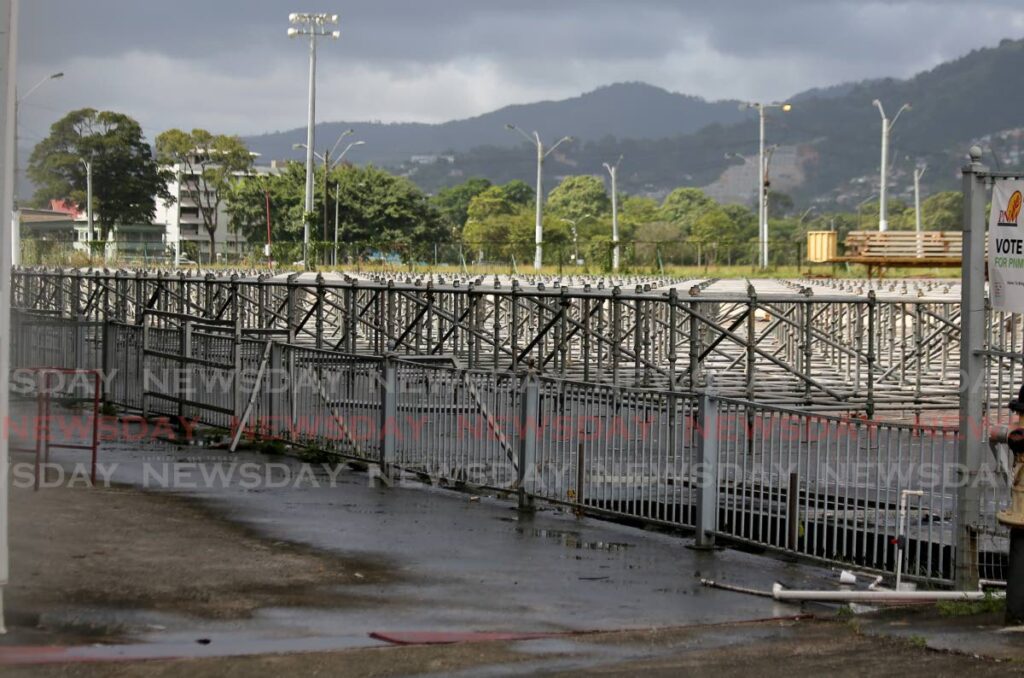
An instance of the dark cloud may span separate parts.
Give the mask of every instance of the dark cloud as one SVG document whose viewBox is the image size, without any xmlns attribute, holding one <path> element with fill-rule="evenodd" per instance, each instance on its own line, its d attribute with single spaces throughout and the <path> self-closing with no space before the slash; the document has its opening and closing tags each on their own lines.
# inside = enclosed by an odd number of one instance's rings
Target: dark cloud
<svg viewBox="0 0 1024 678">
<path fill-rule="evenodd" d="M 1024 9 L 1019 0 L 880 2 L 857 0 L 580 0 L 492 2 L 481 0 L 368 0 L 344 3 L 320 0 L 315 8 L 340 13 L 342 40 L 321 49 L 322 110 L 326 118 L 436 120 L 472 115 L 518 100 L 568 96 L 617 80 L 643 80 L 674 90 L 716 98 L 783 97 L 806 88 L 887 75 L 903 77 L 973 49 L 1024 33 Z M 22 82 L 54 70 L 69 71 L 63 84 L 33 101 L 40 124 L 55 116 L 50 112 L 86 104 L 135 110 L 148 127 L 201 124 L 247 132 L 302 125 L 305 49 L 285 37 L 288 11 L 312 9 L 290 0 L 22 0 Z"/>
</svg>

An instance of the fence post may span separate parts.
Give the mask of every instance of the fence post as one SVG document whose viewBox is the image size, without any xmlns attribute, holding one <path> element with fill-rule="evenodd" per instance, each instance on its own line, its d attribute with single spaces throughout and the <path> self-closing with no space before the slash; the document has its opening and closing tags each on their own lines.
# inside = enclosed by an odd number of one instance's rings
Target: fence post
<svg viewBox="0 0 1024 678">
<path fill-rule="evenodd" d="M 192 337 L 193 325 L 191 321 L 185 321 L 182 325 L 180 340 L 180 351 L 181 359 L 179 363 L 179 379 L 177 380 L 180 385 L 179 398 L 190 398 L 192 391 L 190 358 L 192 354 Z M 186 431 L 185 423 L 188 412 L 185 404 L 179 399 L 178 406 L 178 424 Z"/>
<path fill-rule="evenodd" d="M 393 466 L 396 462 L 397 440 L 396 436 L 398 396 L 397 355 L 391 352 L 384 355 L 381 365 L 380 382 L 380 392 L 381 404 L 379 426 L 379 464 L 381 475 L 388 484 L 393 480 Z"/>
<path fill-rule="evenodd" d="M 981 497 L 978 477 L 985 449 L 987 433 L 984 421 L 986 359 L 983 353 L 986 317 L 985 284 L 985 248 L 986 234 L 985 211 L 987 196 L 985 181 L 987 170 L 980 162 L 981 150 L 973 146 L 970 151 L 971 162 L 963 168 L 963 252 L 961 298 L 961 371 L 958 454 L 958 467 L 955 564 L 955 583 L 958 590 L 975 590 L 978 582 L 978 527 L 981 523 L 980 508 Z M 1006 403 L 997 403 L 998 408 Z"/>
<path fill-rule="evenodd" d="M 113 362 L 111 358 L 115 348 L 114 344 L 116 335 L 116 331 L 109 320 L 104 319 L 100 326 L 102 335 L 101 338 L 101 353 L 100 374 L 101 402 L 105 404 L 109 401 L 108 385 L 112 380 L 110 373 L 110 367 Z"/>
<path fill-rule="evenodd" d="M 521 395 L 521 406 L 519 426 L 519 440 L 517 480 L 519 511 L 533 511 L 533 498 L 527 491 L 526 484 L 536 464 L 537 437 L 540 429 L 540 380 L 536 371 L 532 365 L 524 378 Z"/>
<path fill-rule="evenodd" d="M 268 430 L 264 433 L 269 437 L 279 436 L 279 431 L 283 428 L 286 433 L 290 427 L 283 427 L 283 418 L 281 402 L 287 378 L 284 371 L 283 348 L 279 342 L 275 341 L 271 348 L 268 381 Z"/>
<path fill-rule="evenodd" d="M 86 361 L 86 336 L 85 317 L 81 314 L 73 316 L 75 318 L 74 331 L 74 352 L 71 363 L 67 366 L 72 367 L 91 368 L 95 367 L 94 361 L 90 360 Z"/>
<path fill-rule="evenodd" d="M 144 320 L 141 329 L 142 338 L 141 347 L 137 355 L 136 375 L 141 379 L 141 409 L 143 419 L 148 419 L 148 411 L 146 394 L 149 383 L 148 375 L 145 370 L 145 354 L 149 347 L 149 325 Z"/>
<path fill-rule="evenodd" d="M 243 374 L 242 347 L 242 321 L 239 294 L 238 274 L 232 274 L 230 288 L 232 331 L 232 361 L 233 365 L 232 376 L 232 434 L 236 427 L 241 425 L 241 420 L 246 404 L 243 382 L 245 378 Z"/>
<path fill-rule="evenodd" d="M 718 528 L 719 499 L 718 464 L 719 443 L 718 438 L 718 404 L 716 399 L 706 393 L 699 395 L 697 435 L 699 436 L 698 447 L 700 454 L 700 463 L 697 480 L 698 492 L 695 524 L 696 528 L 695 549 L 712 549 L 715 544 L 715 534 Z"/>
</svg>

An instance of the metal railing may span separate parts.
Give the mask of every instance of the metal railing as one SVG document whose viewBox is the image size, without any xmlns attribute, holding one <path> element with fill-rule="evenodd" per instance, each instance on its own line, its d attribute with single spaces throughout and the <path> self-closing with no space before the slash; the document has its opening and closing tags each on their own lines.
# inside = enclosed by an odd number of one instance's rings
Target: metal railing
<svg viewBox="0 0 1024 678">
<path fill-rule="evenodd" d="M 17 298 L 34 302 L 16 313 L 12 331 L 14 366 L 77 366 L 104 369 L 106 401 L 148 414 L 182 417 L 242 435 L 282 440 L 379 465 L 383 472 L 406 471 L 444 484 L 488 487 L 619 519 L 696 530 L 700 543 L 719 537 L 826 561 L 888 572 L 895 566 L 896 513 L 904 489 L 924 493 L 910 502 L 909 526 L 904 535 L 904 575 L 946 585 L 955 578 L 959 500 L 955 473 L 931 480 L 920 473 L 926 465 L 944 470 L 964 460 L 955 451 L 960 431 L 945 417 L 933 426 L 824 414 L 830 407 L 871 414 L 853 404 L 889 404 L 914 412 L 951 406 L 945 391 L 959 365 L 959 310 L 943 286 L 920 283 L 917 300 L 880 282 L 845 291 L 841 282 L 822 283 L 837 299 L 808 295 L 690 295 L 580 291 L 448 290 L 444 299 L 417 285 L 339 286 L 283 279 L 250 286 L 178 278 L 173 293 L 165 276 L 102 276 L 72 295 L 63 278 L 25 275 Z M 1016 315 L 988 314 L 983 385 L 995 404 L 1007 399 L 1024 375 L 1024 327 Z M 1008 543 L 993 517 L 1009 494 L 997 473 L 978 492 L 975 551 L 981 577 L 1001 577 Z M 991 422 L 1005 422 L 1003 407 L 992 405 Z M 981 445 L 988 428 L 963 432 Z"/>
</svg>

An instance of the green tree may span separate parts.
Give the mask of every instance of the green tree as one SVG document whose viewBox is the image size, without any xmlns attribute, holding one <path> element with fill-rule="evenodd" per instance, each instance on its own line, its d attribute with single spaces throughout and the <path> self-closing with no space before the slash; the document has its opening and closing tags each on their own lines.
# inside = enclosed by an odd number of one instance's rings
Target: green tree
<svg viewBox="0 0 1024 678">
<path fill-rule="evenodd" d="M 769 191 L 767 199 L 768 209 L 768 219 L 778 219 L 792 214 L 795 204 L 792 197 L 785 193 L 777 191 Z"/>
<path fill-rule="evenodd" d="M 674 189 L 665 199 L 659 211 L 659 219 L 676 223 L 680 225 L 684 236 L 689 233 L 694 219 L 705 209 L 716 205 L 716 202 L 699 189 L 688 187 Z"/>
<path fill-rule="evenodd" d="M 34 148 L 29 160 L 28 173 L 37 186 L 33 200 L 42 207 L 52 199 L 70 199 L 81 208 L 86 208 L 86 169 L 82 161 L 88 160 L 92 163 L 94 213 L 103 240 L 114 225 L 150 223 L 155 215 L 156 199 L 173 200 L 167 189 L 168 176 L 160 170 L 138 122 L 122 113 L 85 108 L 70 112 L 51 126 L 49 135 Z"/>
<path fill-rule="evenodd" d="M 922 201 L 922 228 L 926 230 L 947 231 L 960 230 L 962 221 L 963 209 L 963 194 L 959 191 L 948 191 L 935 194 Z"/>
<path fill-rule="evenodd" d="M 221 207 L 239 176 L 248 173 L 253 163 L 252 155 L 238 136 L 216 135 L 202 129 L 195 129 L 190 133 L 177 129 L 172 129 L 159 134 L 156 140 L 157 160 L 166 165 L 178 165 L 180 169 L 182 195 L 196 204 L 209 238 L 210 261 L 215 261 L 215 237 Z"/>
<path fill-rule="evenodd" d="M 485 190 L 491 187 L 491 183 L 488 179 L 474 177 L 461 184 L 440 190 L 431 200 L 438 212 L 442 223 L 454 237 L 458 237 L 466 223 L 469 205 L 473 198 Z"/>
<path fill-rule="evenodd" d="M 507 216 L 518 213 L 524 207 L 510 199 L 503 186 L 493 186 L 477 194 L 470 202 L 467 209 L 467 222 L 482 222 L 496 216 Z"/>
<path fill-rule="evenodd" d="M 730 252 L 737 242 L 740 231 L 739 225 L 725 210 L 717 206 L 713 206 L 702 211 L 694 220 L 692 228 L 692 236 L 701 247 L 703 257 L 708 264 L 715 264 L 717 254 Z"/>
<path fill-rule="evenodd" d="M 522 206 L 527 206 L 535 204 L 536 194 L 535 189 L 524 182 L 520 180 L 513 180 L 501 186 L 507 199 L 514 204 Z"/>
<path fill-rule="evenodd" d="M 683 228 L 679 223 L 670 221 L 654 221 L 644 223 L 637 228 L 634 238 L 634 254 L 638 263 L 645 263 L 654 266 L 660 256 L 663 263 L 682 263 L 685 250 L 685 245 L 683 241 Z"/>
<path fill-rule="evenodd" d="M 424 193 L 409 180 L 373 166 L 345 166 L 334 169 L 329 182 L 336 186 L 345 242 L 358 244 L 365 252 L 368 248 L 386 252 L 396 252 L 413 257 L 424 257 L 435 244 L 446 241 L 450 238 L 436 210 Z"/>
<path fill-rule="evenodd" d="M 588 215 L 596 217 L 610 211 L 610 200 L 605 190 L 604 182 L 599 178 L 588 175 L 579 175 L 565 177 L 561 183 L 548 194 L 547 207 L 555 214 L 561 217 L 575 220 L 579 220 Z"/>
</svg>

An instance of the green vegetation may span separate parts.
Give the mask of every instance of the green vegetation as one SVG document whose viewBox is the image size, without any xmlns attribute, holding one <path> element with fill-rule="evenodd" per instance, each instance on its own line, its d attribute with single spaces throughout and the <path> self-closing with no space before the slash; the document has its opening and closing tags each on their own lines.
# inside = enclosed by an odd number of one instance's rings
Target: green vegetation
<svg viewBox="0 0 1024 678">
<path fill-rule="evenodd" d="M 309 218 L 315 254 L 333 249 L 335 214 L 338 219 L 339 239 L 348 258 L 354 260 L 373 256 L 377 253 L 398 254 L 402 260 L 418 260 L 427 256 L 435 243 L 451 242 L 452 234 L 446 232 L 446 223 L 461 216 L 463 197 L 448 195 L 447 212 L 443 218 L 435 205 L 412 182 L 372 166 L 358 167 L 343 165 L 332 169 L 328 175 L 325 201 L 323 168 L 318 166 L 314 184 L 314 204 L 310 215 L 303 215 L 305 171 L 303 164 L 291 162 L 278 174 L 236 177 L 226 195 L 226 206 L 231 226 L 253 243 L 266 242 L 266 202 L 269 195 L 272 242 L 278 244 L 273 255 L 279 260 L 287 262 L 299 259 L 305 219 Z"/>
<path fill-rule="evenodd" d="M 214 135 L 205 130 L 195 129 L 190 134 L 177 129 L 171 129 L 160 134 L 156 139 L 157 159 L 165 165 L 178 165 L 182 171 L 181 193 L 196 205 L 209 236 L 209 261 L 216 261 L 215 250 L 215 237 L 221 205 L 227 199 L 238 176 L 249 171 L 254 161 L 248 149 L 238 137 L 226 135 Z M 202 180 L 194 180 L 190 177 L 197 177 Z"/>
<path fill-rule="evenodd" d="M 958 617 L 997 613 L 1002 614 L 1005 610 L 1005 599 L 1001 597 L 996 597 L 989 593 L 981 601 L 941 601 L 936 604 L 936 608 L 943 617 Z"/>
<path fill-rule="evenodd" d="M 698 188 L 682 187 L 671 192 L 661 203 L 644 196 L 620 196 L 619 220 L 624 270 L 637 272 L 747 275 L 757 258 L 758 227 L 755 211 L 741 204 L 719 204 Z M 470 269 L 488 271 L 512 271 L 533 261 L 535 210 L 532 193 L 524 191 L 517 180 L 504 185 L 487 185 L 482 179 L 472 179 L 446 191 L 444 203 L 457 194 L 466 202 L 464 223 L 448 223 L 455 242 Z M 611 269 L 611 205 L 603 180 L 594 176 L 575 175 L 564 178 L 546 197 L 543 215 L 545 263 L 558 272 L 569 268 L 585 273 L 599 273 Z M 769 203 L 778 206 L 770 221 L 771 267 L 791 269 L 794 275 L 805 268 L 803 257 L 807 231 L 835 230 L 840 241 L 851 231 L 872 228 L 878 204 L 862 206 L 859 215 L 846 212 L 816 213 L 811 209 L 797 215 L 788 196 L 772 193 Z M 923 203 L 924 228 L 931 230 L 954 230 L 960 220 L 961 196 L 954 191 L 932 196 Z M 914 229 L 914 210 L 897 201 L 890 202 L 890 229 Z M 845 269 L 838 274 L 854 274 L 857 269 Z M 578 268 L 573 259 L 576 254 L 583 262 Z M 452 216 L 462 213 L 461 208 L 448 212 Z M 449 247 L 448 262 L 456 259 Z"/>
<path fill-rule="evenodd" d="M 85 161 L 91 162 L 93 181 L 93 207 L 100 240 L 104 240 L 114 226 L 150 223 L 154 217 L 157 199 L 170 200 L 166 185 L 167 177 L 160 169 L 137 121 L 121 113 L 84 108 L 70 112 L 51 126 L 49 135 L 35 146 L 29 160 L 28 174 L 37 187 L 34 197 L 37 206 L 48 208 L 50 200 L 70 199 L 80 209 L 85 209 L 87 200 L 87 173 Z"/>
</svg>

